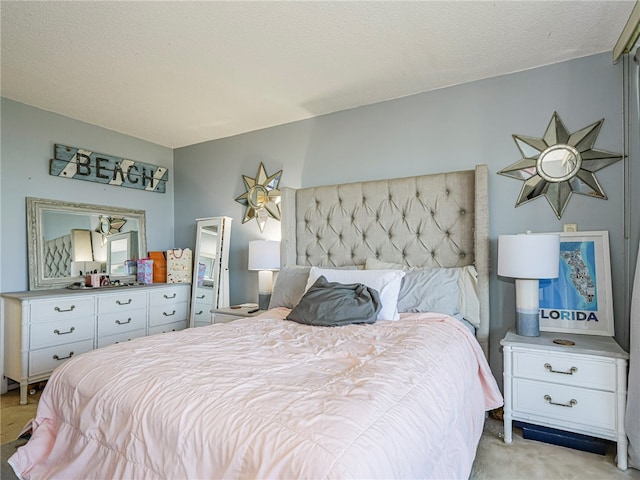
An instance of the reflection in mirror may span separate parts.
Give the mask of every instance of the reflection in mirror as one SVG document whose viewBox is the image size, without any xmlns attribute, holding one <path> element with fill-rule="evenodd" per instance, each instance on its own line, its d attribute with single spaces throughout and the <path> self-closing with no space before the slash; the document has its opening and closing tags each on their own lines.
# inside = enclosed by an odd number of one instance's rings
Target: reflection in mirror
<svg viewBox="0 0 640 480">
<path fill-rule="evenodd" d="M 114 235 L 107 236 L 107 256 L 106 273 L 111 276 L 126 275 L 129 273 L 125 262 L 132 259 L 137 256 L 137 240 L 138 236 L 136 231 L 131 231 Z"/>
<path fill-rule="evenodd" d="M 197 220 L 197 228 L 192 287 L 192 297 L 190 327 L 212 324 L 211 310 L 229 306 L 229 288 L 228 255 L 231 224 L 232 219 L 228 217 L 212 217 Z"/>
<path fill-rule="evenodd" d="M 260 185 L 255 185 L 249 189 L 247 198 L 249 205 L 255 209 L 259 209 L 265 207 L 268 201 L 268 191 L 264 186 Z"/>
<path fill-rule="evenodd" d="M 540 154 L 537 163 L 538 172 L 541 177 L 550 182 L 560 182 L 571 178 L 577 174 L 582 164 L 582 159 L 580 153 L 573 147 L 569 145 L 559 144 L 548 148 Z"/>
<path fill-rule="evenodd" d="M 145 215 L 144 210 L 137 210 L 87 204 L 65 202 L 27 197 L 28 250 L 29 260 L 29 282 L 31 290 L 64 287 L 80 280 L 80 275 L 95 271 L 111 275 L 111 280 L 135 281 L 135 276 L 127 275 L 124 266 L 124 260 L 144 257 L 146 252 Z M 118 219 L 120 230 L 126 239 L 122 249 L 109 249 L 109 238 L 117 236 L 103 233 L 104 226 L 104 218 Z"/>
</svg>

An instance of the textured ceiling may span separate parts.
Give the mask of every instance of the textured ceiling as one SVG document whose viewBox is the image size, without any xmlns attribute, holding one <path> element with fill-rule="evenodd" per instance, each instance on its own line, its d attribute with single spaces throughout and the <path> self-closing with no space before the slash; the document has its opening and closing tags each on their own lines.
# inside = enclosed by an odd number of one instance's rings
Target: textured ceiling
<svg viewBox="0 0 640 480">
<path fill-rule="evenodd" d="M 295 2 L 133 2 L 55 1 L 29 2 L 1 0 L 1 95 L 10 99 L 173 148 L 219 138 L 439 88 L 518 71 L 612 50 L 636 2 L 632 1 L 539 1 Z"/>
</svg>

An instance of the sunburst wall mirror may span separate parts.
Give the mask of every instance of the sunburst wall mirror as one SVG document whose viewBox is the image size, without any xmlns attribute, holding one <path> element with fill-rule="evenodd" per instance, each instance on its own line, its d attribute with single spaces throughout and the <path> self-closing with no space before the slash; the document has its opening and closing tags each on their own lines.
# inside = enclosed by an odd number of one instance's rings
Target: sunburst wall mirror
<svg viewBox="0 0 640 480">
<path fill-rule="evenodd" d="M 279 221 L 281 217 L 280 203 L 281 199 L 281 194 L 279 188 L 279 184 L 282 174 L 282 169 L 273 175 L 268 176 L 262 162 L 261 161 L 255 178 L 244 175 L 242 177 L 246 190 L 244 194 L 240 195 L 235 200 L 245 206 L 245 211 L 242 223 L 245 223 L 255 218 L 258 224 L 260 230 L 262 233 L 269 217 Z"/>
<path fill-rule="evenodd" d="M 622 159 L 625 155 L 593 148 L 604 119 L 590 125 L 570 134 L 556 111 L 554 113 L 542 139 L 514 134 L 513 138 L 523 158 L 497 173 L 524 181 L 520 194 L 516 202 L 516 207 L 541 196 L 545 196 L 557 217 L 560 219 L 572 194 L 576 193 L 606 200 L 607 198 L 596 177 L 595 172 Z"/>
</svg>

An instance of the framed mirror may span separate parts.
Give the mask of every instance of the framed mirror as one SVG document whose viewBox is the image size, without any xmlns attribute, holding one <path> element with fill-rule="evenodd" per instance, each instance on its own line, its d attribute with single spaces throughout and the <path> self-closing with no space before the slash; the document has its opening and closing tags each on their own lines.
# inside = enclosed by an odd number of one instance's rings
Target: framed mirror
<svg viewBox="0 0 640 480">
<path fill-rule="evenodd" d="M 593 198 L 607 199 L 594 173 L 603 168 L 622 159 L 625 155 L 593 148 L 604 119 L 570 134 L 557 112 L 554 112 L 543 137 L 539 138 L 521 135 L 512 135 L 523 158 L 499 171 L 498 174 L 524 181 L 520 194 L 516 202 L 516 207 L 541 196 L 545 196 L 557 217 L 560 219 L 573 193 L 589 196 Z"/>
<path fill-rule="evenodd" d="M 229 245 L 232 217 L 211 217 L 209 218 L 197 219 L 196 238 L 192 286 L 192 294 L 190 326 L 193 327 L 207 325 L 212 323 L 211 309 L 229 307 L 229 271 L 228 267 Z"/>
<path fill-rule="evenodd" d="M 135 274 L 130 274 L 125 265 L 126 260 L 136 260 L 147 255 L 145 210 L 138 210 L 27 197 L 28 256 L 29 260 L 29 286 L 31 290 L 65 287 L 80 281 L 86 273 L 97 271 L 109 275 L 112 281 L 132 282 L 136 280 Z"/>
</svg>

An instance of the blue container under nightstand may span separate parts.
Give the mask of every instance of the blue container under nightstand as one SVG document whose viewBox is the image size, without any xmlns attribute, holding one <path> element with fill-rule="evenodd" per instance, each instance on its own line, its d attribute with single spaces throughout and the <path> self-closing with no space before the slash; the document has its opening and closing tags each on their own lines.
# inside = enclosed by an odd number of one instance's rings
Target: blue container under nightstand
<svg viewBox="0 0 640 480">
<path fill-rule="evenodd" d="M 605 440 L 585 435 L 564 431 L 542 426 L 516 421 L 512 423 L 516 428 L 521 428 L 523 433 L 523 438 L 535 440 L 597 454 L 605 455 L 609 443 Z"/>
</svg>

